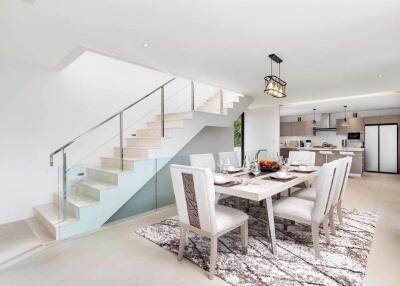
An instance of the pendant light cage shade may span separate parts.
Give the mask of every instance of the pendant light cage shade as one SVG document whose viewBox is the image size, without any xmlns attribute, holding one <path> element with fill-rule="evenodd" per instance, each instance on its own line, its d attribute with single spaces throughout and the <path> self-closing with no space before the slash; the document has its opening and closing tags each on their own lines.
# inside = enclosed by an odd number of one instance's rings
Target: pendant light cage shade
<svg viewBox="0 0 400 286">
<path fill-rule="evenodd" d="M 265 87 L 264 94 L 278 98 L 281 98 L 286 97 L 286 87 L 287 83 L 278 77 L 273 75 L 271 75 L 265 77 Z"/>
<path fill-rule="evenodd" d="M 280 64 L 281 64 L 283 60 L 275 54 L 270 54 L 268 57 L 270 58 L 270 62 L 271 66 L 270 75 L 265 76 L 264 81 L 265 79 L 265 85 L 264 94 L 268 96 L 272 96 L 278 98 L 282 98 L 286 97 L 286 87 L 287 83 L 280 78 Z M 273 76 L 273 72 L 272 67 L 274 61 L 277 65 L 278 63 L 279 71 L 278 76 L 274 75 Z"/>
</svg>

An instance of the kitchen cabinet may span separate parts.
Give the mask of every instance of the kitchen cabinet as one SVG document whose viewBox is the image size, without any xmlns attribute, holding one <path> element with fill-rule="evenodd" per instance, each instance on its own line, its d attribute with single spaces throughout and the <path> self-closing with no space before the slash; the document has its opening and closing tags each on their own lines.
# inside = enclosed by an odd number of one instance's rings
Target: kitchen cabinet
<svg viewBox="0 0 400 286">
<path fill-rule="evenodd" d="M 355 118 L 348 118 L 349 127 L 347 129 L 348 132 L 363 132 L 364 130 L 364 122 L 363 118 L 358 118 L 359 117 Z"/>
<path fill-rule="evenodd" d="M 296 121 L 298 122 L 291 122 L 291 136 L 302 136 L 303 134 L 303 125 L 301 121 Z"/>
<path fill-rule="evenodd" d="M 364 125 L 369 124 L 378 124 L 395 123 L 400 124 L 400 115 L 388 115 L 386 116 L 376 116 L 364 117 Z"/>
<path fill-rule="evenodd" d="M 391 115 L 387 116 L 382 116 L 381 118 L 381 122 L 382 124 L 391 123 L 395 123 L 399 124 L 400 122 L 400 115 Z"/>
<path fill-rule="evenodd" d="M 291 136 L 291 122 L 281 122 L 280 125 L 280 136 Z"/>
<path fill-rule="evenodd" d="M 348 118 L 347 117 L 348 127 L 344 127 L 340 125 L 343 123 L 344 119 L 336 119 L 336 134 L 339 135 L 346 135 L 350 132 L 363 132 L 364 128 L 364 122 L 363 118 L 357 118 Z"/>
<path fill-rule="evenodd" d="M 339 135 L 347 135 L 348 131 L 348 128 L 340 125 L 342 124 L 344 120 L 342 119 L 336 119 L 336 134 Z"/>
<path fill-rule="evenodd" d="M 313 129 L 313 125 L 312 121 L 304 121 L 304 127 L 303 131 L 305 136 L 313 136 L 314 134 Z"/>
<path fill-rule="evenodd" d="M 381 117 L 379 116 L 371 116 L 369 117 L 364 117 L 364 124 L 380 124 L 381 122 Z"/>
</svg>

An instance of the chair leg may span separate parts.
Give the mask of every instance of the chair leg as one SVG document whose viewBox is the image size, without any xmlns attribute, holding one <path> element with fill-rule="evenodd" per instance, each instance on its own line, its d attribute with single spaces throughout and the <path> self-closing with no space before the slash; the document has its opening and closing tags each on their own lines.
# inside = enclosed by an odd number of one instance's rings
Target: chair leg
<svg viewBox="0 0 400 286">
<path fill-rule="evenodd" d="M 292 196 L 291 195 L 291 188 L 288 188 L 287 193 L 288 191 L 288 197 Z"/>
<path fill-rule="evenodd" d="M 241 246 L 242 254 L 247 254 L 248 238 L 248 222 L 247 220 L 240 226 L 241 238 Z"/>
<path fill-rule="evenodd" d="M 250 205 L 249 200 L 246 200 L 246 209 L 245 209 L 247 213 L 248 213 L 250 209 Z"/>
<path fill-rule="evenodd" d="M 186 236 L 187 232 L 185 227 L 181 226 L 180 229 L 180 239 L 178 255 L 178 261 L 181 261 L 183 257 L 184 250 L 186 242 Z"/>
<path fill-rule="evenodd" d="M 323 227 L 327 242 L 327 244 L 330 244 L 330 234 L 328 226 L 328 218 L 326 218 L 328 217 L 324 218 L 323 223 Z"/>
<path fill-rule="evenodd" d="M 336 232 L 334 222 L 334 207 L 331 207 L 331 208 L 329 212 L 329 222 L 330 230 L 332 234 L 332 235 L 336 236 Z"/>
<path fill-rule="evenodd" d="M 342 202 L 340 199 L 337 204 L 337 213 L 339 220 L 340 225 L 343 225 L 343 220 L 342 209 L 342 205 L 341 207 Z"/>
<path fill-rule="evenodd" d="M 210 246 L 211 244 L 210 251 L 210 261 L 209 274 L 209 278 L 210 280 L 213 279 L 215 273 L 216 263 L 217 251 L 218 237 L 214 236 L 210 238 Z"/>
<path fill-rule="evenodd" d="M 316 258 L 320 258 L 321 257 L 320 253 L 319 242 L 319 225 L 316 223 L 312 223 L 311 227 L 312 235 L 313 244 Z"/>
<path fill-rule="evenodd" d="M 240 208 L 240 198 L 239 197 L 235 197 L 235 206 L 236 208 Z"/>
</svg>

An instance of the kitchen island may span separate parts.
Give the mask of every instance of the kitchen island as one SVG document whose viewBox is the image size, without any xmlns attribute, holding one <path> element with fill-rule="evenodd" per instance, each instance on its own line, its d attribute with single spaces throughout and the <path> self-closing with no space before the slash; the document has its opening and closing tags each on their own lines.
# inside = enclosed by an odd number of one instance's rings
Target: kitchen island
<svg viewBox="0 0 400 286">
<path fill-rule="evenodd" d="M 332 151 L 333 155 L 328 156 L 328 161 L 330 161 L 341 158 L 346 157 L 346 155 L 342 155 L 341 152 L 353 152 L 354 154 L 351 168 L 350 173 L 354 176 L 361 176 L 364 169 L 364 148 L 348 147 L 325 148 L 323 147 L 280 147 L 280 154 L 286 159 L 289 155 L 289 151 L 310 151 L 315 152 L 315 162 L 316 166 L 322 166 L 325 162 L 325 155 L 321 154 L 320 155 L 320 151 Z"/>
</svg>

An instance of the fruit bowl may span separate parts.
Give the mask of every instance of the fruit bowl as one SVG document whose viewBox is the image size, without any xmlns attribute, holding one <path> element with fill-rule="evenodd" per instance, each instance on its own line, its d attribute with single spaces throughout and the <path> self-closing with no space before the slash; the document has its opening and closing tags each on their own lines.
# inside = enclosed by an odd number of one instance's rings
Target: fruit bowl
<svg viewBox="0 0 400 286">
<path fill-rule="evenodd" d="M 281 165 L 276 161 L 272 160 L 261 160 L 259 163 L 261 172 L 276 172 L 280 170 L 281 169 Z"/>
</svg>

